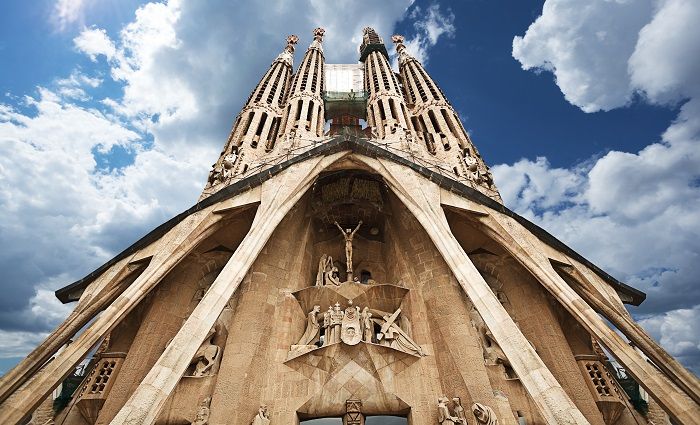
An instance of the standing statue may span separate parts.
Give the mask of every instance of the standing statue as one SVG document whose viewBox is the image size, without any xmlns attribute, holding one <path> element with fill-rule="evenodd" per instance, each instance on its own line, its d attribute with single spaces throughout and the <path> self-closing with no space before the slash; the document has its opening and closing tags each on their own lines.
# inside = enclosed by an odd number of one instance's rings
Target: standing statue
<svg viewBox="0 0 700 425">
<path fill-rule="evenodd" d="M 453 408 L 455 416 L 460 420 L 462 424 L 467 424 L 467 421 L 465 411 L 461 404 L 461 401 L 459 397 L 455 397 L 452 399 L 454 407 Z"/>
<path fill-rule="evenodd" d="M 320 305 L 315 305 L 312 310 L 307 316 L 307 323 L 305 331 L 298 343 L 296 345 L 304 346 L 309 345 L 315 344 L 316 341 L 318 341 L 320 326 L 318 322 L 317 316 L 320 312 Z"/>
<path fill-rule="evenodd" d="M 331 344 L 333 341 L 333 332 L 332 319 L 333 311 L 332 307 L 328 307 L 330 308 L 324 313 L 324 326 L 325 330 L 324 337 L 324 346 Z"/>
<path fill-rule="evenodd" d="M 265 405 L 261 405 L 258 411 L 251 424 L 252 425 L 269 425 L 270 423 L 267 406 Z"/>
<path fill-rule="evenodd" d="M 340 342 L 341 338 L 341 328 L 344 316 L 344 313 L 341 309 L 339 303 L 336 303 L 333 308 L 331 315 L 332 339 L 329 343 L 336 343 Z"/>
<path fill-rule="evenodd" d="M 472 410 L 475 417 L 478 423 L 488 425 L 498 425 L 499 422 L 493 409 L 488 406 L 478 403 L 474 403 L 472 406 Z"/>
<path fill-rule="evenodd" d="M 345 246 L 347 281 L 352 281 L 353 270 L 352 259 L 352 249 L 353 251 L 352 243 L 354 235 L 358 231 L 362 223 L 361 219 L 358 224 L 354 230 L 349 229 L 343 229 L 336 221 L 335 224 L 341 232 L 345 241 Z"/>
<path fill-rule="evenodd" d="M 210 407 L 211 397 L 206 397 L 200 404 L 196 414 L 193 422 L 191 422 L 191 425 L 207 425 L 210 414 Z"/>
<path fill-rule="evenodd" d="M 452 415 L 451 414 L 447 405 L 450 400 L 446 397 L 439 397 L 438 400 L 438 419 L 440 425 L 451 425 L 462 424 L 461 420 L 457 417 Z"/>
<path fill-rule="evenodd" d="M 361 320 L 362 328 L 363 338 L 362 338 L 364 342 L 372 342 L 372 338 L 374 331 L 374 324 L 371 319 L 372 315 L 368 307 L 365 307 L 362 312 L 361 316 Z"/>
</svg>

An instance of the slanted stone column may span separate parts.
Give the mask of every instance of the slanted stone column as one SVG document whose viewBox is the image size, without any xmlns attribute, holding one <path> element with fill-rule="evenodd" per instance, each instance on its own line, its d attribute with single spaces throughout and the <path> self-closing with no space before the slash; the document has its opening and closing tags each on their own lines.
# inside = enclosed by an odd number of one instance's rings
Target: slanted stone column
<svg viewBox="0 0 700 425">
<path fill-rule="evenodd" d="M 440 189 L 435 185 L 427 185 L 416 173 L 391 162 L 363 157 L 357 158 L 382 175 L 390 188 L 422 225 L 449 266 L 453 273 L 500 346 L 546 422 L 553 425 L 589 423 L 573 403 L 521 332 L 462 248 L 452 233 L 440 203 Z"/>
<path fill-rule="evenodd" d="M 287 170 L 262 185 L 261 202 L 250 230 L 197 306 L 134 393 L 112 421 L 111 425 L 149 425 L 154 423 L 167 399 L 179 381 L 202 342 L 279 223 L 310 187 L 319 173 L 329 165 L 347 154 L 343 152 L 325 157 L 316 157 Z"/>
<path fill-rule="evenodd" d="M 16 424 L 37 407 L 49 393 L 73 371 L 77 364 L 83 360 L 91 349 L 133 309 L 161 280 L 173 268 L 203 240 L 214 232 L 223 217 L 217 214 L 212 214 L 213 206 L 190 215 L 173 228 L 161 239 L 159 249 L 145 270 L 77 339 L 36 374 L 32 380 L 14 394 L 11 399 L 0 405 L 0 424 Z"/>
</svg>

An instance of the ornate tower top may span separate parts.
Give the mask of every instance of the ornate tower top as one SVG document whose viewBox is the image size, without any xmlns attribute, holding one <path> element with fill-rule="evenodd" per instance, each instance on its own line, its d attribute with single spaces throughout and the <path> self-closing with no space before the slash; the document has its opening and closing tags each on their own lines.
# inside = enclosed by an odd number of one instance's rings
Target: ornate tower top
<svg viewBox="0 0 700 425">
<path fill-rule="evenodd" d="M 280 61 L 285 63 L 291 66 L 293 65 L 293 55 L 295 50 L 295 46 L 299 40 L 298 36 L 293 34 L 286 37 L 287 44 L 283 51 L 277 57 L 276 61 Z"/>
<path fill-rule="evenodd" d="M 312 42 L 309 47 L 309 49 L 313 49 L 315 48 L 323 52 L 322 44 L 323 38 L 325 31 L 326 30 L 320 27 L 316 27 L 313 31 L 314 38 Z"/>
<path fill-rule="evenodd" d="M 386 48 L 382 39 L 373 28 L 369 27 L 365 27 L 363 30 L 363 39 L 362 43 L 360 47 L 360 61 L 364 62 L 366 58 L 371 52 L 376 51 L 381 52 L 384 56 L 388 58 L 388 54 Z"/>
<path fill-rule="evenodd" d="M 406 46 L 404 45 L 405 37 L 402 35 L 396 34 L 392 36 L 392 41 L 395 45 L 396 50 L 398 55 L 399 64 L 403 64 L 408 60 L 413 58 L 409 55 Z"/>
</svg>

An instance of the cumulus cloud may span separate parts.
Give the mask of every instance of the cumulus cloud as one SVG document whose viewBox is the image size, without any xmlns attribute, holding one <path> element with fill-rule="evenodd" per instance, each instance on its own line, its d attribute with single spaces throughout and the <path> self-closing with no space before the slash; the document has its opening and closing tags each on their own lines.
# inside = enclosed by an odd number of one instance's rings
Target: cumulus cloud
<svg viewBox="0 0 700 425">
<path fill-rule="evenodd" d="M 695 24 L 700 18 L 700 4 L 689 0 L 612 1 L 547 0 L 541 14 L 522 37 L 514 37 L 512 54 L 526 69 L 552 72 L 566 99 L 586 112 L 607 110 L 627 105 L 637 93 L 642 100 L 656 104 L 682 104 L 679 115 L 659 139 L 638 152 L 611 151 L 568 169 L 551 167 L 545 158 L 519 160 L 515 164 L 494 166 L 494 173 L 507 205 L 536 222 L 614 275 L 647 293 L 647 301 L 632 311 L 663 346 L 697 372 L 700 368 L 700 330 L 689 317 L 698 314 L 700 294 L 697 278 L 700 272 L 700 94 L 700 33 Z"/>
<path fill-rule="evenodd" d="M 66 30 L 68 26 L 84 19 L 84 13 L 87 2 L 86 0 L 57 0 L 53 9 L 51 18 L 57 30 L 62 31 Z"/>
<path fill-rule="evenodd" d="M 87 0 L 58 0 L 52 20 L 63 30 L 76 23 L 83 25 L 72 46 L 91 60 L 93 69 L 77 71 L 23 98 L 9 97 L 0 104 L 0 247 L 1 288 L 7 295 L 0 302 L 0 358 L 22 355 L 67 314 L 69 307 L 60 305 L 50 292 L 90 272 L 139 237 L 194 202 L 245 98 L 284 46 L 286 35 L 296 33 L 301 37 L 295 58 L 299 63 L 317 25 L 326 27 L 325 52 L 328 63 L 356 63 L 363 26 L 372 26 L 387 39 L 412 4 L 412 0 L 396 0 L 378 3 L 367 0 L 330 3 L 317 0 L 254 2 L 235 4 L 227 1 L 183 2 L 176 0 L 147 3 L 138 8 L 132 21 L 115 34 L 83 22 Z M 99 89 L 105 79 L 121 88 L 119 94 L 101 98 Z M 432 26 L 424 28 L 432 46 L 440 35 Z M 122 165 L 110 168 L 109 163 L 122 161 Z M 17 344 L 4 343 L 13 337 Z"/>
<path fill-rule="evenodd" d="M 104 55 L 108 60 L 113 58 L 116 52 L 116 48 L 104 29 L 92 27 L 84 30 L 74 39 L 74 45 L 79 51 L 89 56 L 94 63 L 99 55 Z"/>
<path fill-rule="evenodd" d="M 414 20 L 413 27 L 415 34 L 405 42 L 409 53 L 425 65 L 428 60 L 428 50 L 435 45 L 441 37 L 453 38 L 456 30 L 454 23 L 455 17 L 451 10 L 443 11 L 436 2 L 424 10 L 418 6 L 414 7 L 408 19 Z"/>
</svg>

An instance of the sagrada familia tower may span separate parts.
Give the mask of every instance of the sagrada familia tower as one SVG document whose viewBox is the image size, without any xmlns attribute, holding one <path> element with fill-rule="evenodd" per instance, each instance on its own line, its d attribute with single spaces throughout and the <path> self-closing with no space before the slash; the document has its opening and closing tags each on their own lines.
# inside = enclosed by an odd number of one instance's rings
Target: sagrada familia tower
<svg viewBox="0 0 700 425">
<path fill-rule="evenodd" d="M 295 73 L 292 63 L 298 37 L 292 36 L 245 102 L 197 204 L 161 225 L 85 278 L 55 292 L 61 302 L 77 302 L 70 316 L 0 381 L 0 424 L 113 425 L 140 424 L 281 425 L 333 423 L 354 424 L 408 423 L 413 425 L 500 424 L 592 424 L 597 425 L 700 424 L 700 380 L 664 351 L 631 317 L 623 304 L 640 305 L 646 295 L 610 276 L 550 234 L 504 206 L 490 172 L 440 87 L 405 47 L 403 36 L 393 35 L 399 72 L 393 71 L 383 39 L 371 28 L 364 29 L 358 64 L 325 64 L 323 45 L 324 29 L 318 28 Z"/>
</svg>

